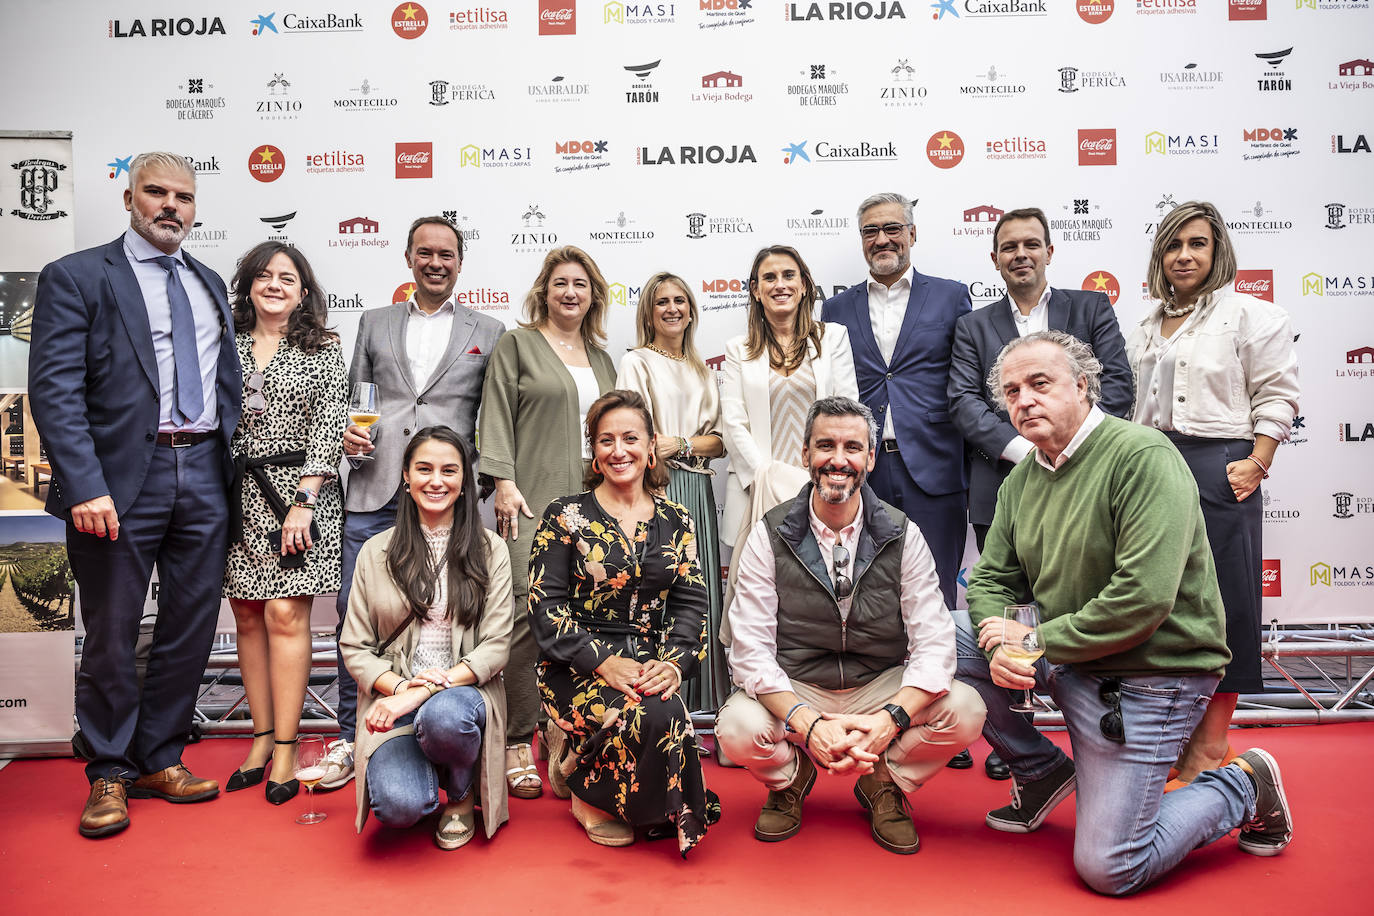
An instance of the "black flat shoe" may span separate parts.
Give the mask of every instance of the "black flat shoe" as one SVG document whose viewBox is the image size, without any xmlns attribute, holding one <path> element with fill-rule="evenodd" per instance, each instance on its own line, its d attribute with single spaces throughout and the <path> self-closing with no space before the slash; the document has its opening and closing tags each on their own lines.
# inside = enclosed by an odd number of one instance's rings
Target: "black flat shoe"
<svg viewBox="0 0 1374 916">
<path fill-rule="evenodd" d="M 985 761 L 985 772 L 988 778 L 995 780 L 1002 781 L 1010 779 L 1012 775 L 1010 768 L 1000 757 L 995 751 L 989 753 Z"/>
<path fill-rule="evenodd" d="M 225 785 L 224 792 L 233 792 L 252 787 L 262 782 L 265 775 L 267 763 L 262 766 L 247 770 L 237 769 L 231 775 Z M 254 739 L 273 734 L 274 730 L 270 729 L 265 731 L 252 734 Z"/>
<path fill-rule="evenodd" d="M 291 800 L 298 794 L 300 787 L 299 781 L 294 778 L 284 783 L 278 783 L 270 780 L 266 782 L 265 792 L 266 800 L 275 805 L 281 805 Z"/>
<path fill-rule="evenodd" d="M 946 766 L 949 768 L 962 770 L 972 768 L 973 764 L 973 759 L 971 753 L 966 749 L 950 759 Z"/>
</svg>

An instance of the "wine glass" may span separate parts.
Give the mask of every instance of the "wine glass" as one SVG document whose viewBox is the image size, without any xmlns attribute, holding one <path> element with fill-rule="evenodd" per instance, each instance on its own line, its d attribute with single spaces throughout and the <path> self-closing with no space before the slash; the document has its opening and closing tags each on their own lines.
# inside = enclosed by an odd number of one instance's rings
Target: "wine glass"
<svg viewBox="0 0 1374 916">
<path fill-rule="evenodd" d="M 353 385 L 348 408 L 348 417 L 351 424 L 366 431 L 380 419 L 377 391 L 377 386 L 369 382 L 358 382 Z M 373 460 L 372 455 L 361 452 L 348 457 L 355 461 Z"/>
<path fill-rule="evenodd" d="M 1009 660 L 1032 666 L 1045 652 L 1044 642 L 1037 605 L 1033 604 L 1007 605 L 1004 610 L 1003 640 L 1000 649 Z M 1030 713 L 1050 709 L 1044 703 L 1038 700 L 1030 689 L 1025 689 L 1025 700 L 1011 705 L 1010 709 L 1017 712 Z M 1031 629 L 1019 638 L 1008 638 L 1006 625 L 1010 621 Z"/>
<path fill-rule="evenodd" d="M 323 736 L 318 735 L 300 736 L 298 741 L 295 777 L 302 785 L 306 786 L 310 802 L 310 812 L 301 814 L 295 819 L 297 824 L 316 824 L 326 819 L 327 814 L 315 811 L 313 797 L 314 788 L 326 774 L 325 759 L 327 752 Z"/>
</svg>

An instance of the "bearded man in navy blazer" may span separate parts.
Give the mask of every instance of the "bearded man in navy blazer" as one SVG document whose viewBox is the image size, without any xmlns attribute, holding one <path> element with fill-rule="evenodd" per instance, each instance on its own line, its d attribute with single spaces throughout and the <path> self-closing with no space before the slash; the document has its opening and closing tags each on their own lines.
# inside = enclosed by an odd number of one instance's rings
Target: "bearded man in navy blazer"
<svg viewBox="0 0 1374 916">
<path fill-rule="evenodd" d="M 180 760 L 217 621 L 227 542 L 227 493 L 231 470 L 229 443 L 240 415 L 242 381 L 224 283 L 216 273 L 179 249 L 195 220 L 195 172 L 182 156 L 155 151 L 134 158 L 124 199 L 131 228 L 108 245 L 73 253 L 46 266 L 39 276 L 34 313 L 28 387 L 35 421 L 53 470 L 46 510 L 67 521 L 67 551 L 79 588 L 81 613 L 86 632 L 76 690 L 77 722 L 92 751 L 85 771 L 91 786 L 78 828 L 85 837 L 107 836 L 128 827 L 127 798 L 155 797 L 178 803 L 207 800 L 219 793 L 216 781 L 194 777 Z M 135 674 L 135 647 L 154 562 L 159 573 L 158 617 L 142 685 Z"/>
<path fill-rule="evenodd" d="M 903 511 L 918 526 L 932 553 L 946 607 L 955 607 L 956 585 L 966 537 L 965 509 L 967 481 L 962 436 L 951 421 L 947 391 L 955 320 L 972 309 L 967 287 L 955 281 L 925 275 L 911 268 L 910 249 L 916 238 L 911 201 L 898 193 L 879 193 L 864 200 L 858 211 L 861 241 L 871 275 L 865 284 L 853 286 L 823 303 L 822 321 L 843 323 L 848 329 L 861 402 L 870 408 L 883 432 L 870 484 L 879 497 Z"/>
</svg>

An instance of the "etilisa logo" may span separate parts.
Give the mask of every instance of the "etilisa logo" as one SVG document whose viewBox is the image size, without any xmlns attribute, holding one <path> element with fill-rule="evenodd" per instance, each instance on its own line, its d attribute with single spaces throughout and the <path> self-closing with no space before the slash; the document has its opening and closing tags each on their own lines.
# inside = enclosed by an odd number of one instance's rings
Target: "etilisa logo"
<svg viewBox="0 0 1374 916">
<path fill-rule="evenodd" d="M 849 84 L 840 78 L 841 72 L 830 63 L 813 63 L 800 71 L 798 80 L 787 85 L 787 95 L 796 99 L 800 107 L 836 107 L 840 98 L 849 95 Z"/>
<path fill-rule="evenodd" d="M 1228 0 L 1228 21 L 1262 21 L 1267 19 L 1267 0 Z"/>
<path fill-rule="evenodd" d="M 468 144 L 461 147 L 459 153 L 459 167 L 464 168 L 526 168 L 532 166 L 532 147 L 482 147 L 475 144 Z"/>
<path fill-rule="evenodd" d="M 261 182 L 274 182 L 284 173 L 286 156 L 280 149 L 267 143 L 254 149 L 249 156 L 248 167 L 251 176 Z"/>
<path fill-rule="evenodd" d="M 539 0 L 538 34 L 542 36 L 561 35 L 574 35 L 576 31 L 576 0 Z"/>
<path fill-rule="evenodd" d="M 671 23 L 675 21 L 676 12 L 674 3 L 625 3 L 614 0 L 603 4 L 603 25 L 623 25 L 660 24 Z"/>
<path fill-rule="evenodd" d="M 1270 160 L 1285 159 L 1298 155 L 1301 151 L 1297 146 L 1297 127 L 1266 127 L 1242 128 L 1242 138 L 1249 150 L 1242 155 L 1242 160 Z"/>
<path fill-rule="evenodd" d="M 326 152 L 308 153 L 305 157 L 305 172 L 311 174 L 330 174 L 361 173 L 366 170 L 364 154 L 345 150 L 331 150 Z"/>
<path fill-rule="evenodd" d="M 752 100 L 753 94 L 744 90 L 744 77 L 727 69 L 704 74 L 700 79 L 701 89 L 691 93 L 690 97 L 693 102 L 747 102 Z"/>
<path fill-rule="evenodd" d="M 50 221 L 68 216 L 68 212 L 59 208 L 59 196 L 64 203 L 70 201 L 70 190 L 60 193 L 63 183 L 60 179 L 60 173 L 66 170 L 67 166 L 54 160 L 42 158 L 31 158 L 11 163 L 11 167 L 18 172 L 18 188 L 19 208 L 10 210 L 11 215 L 32 221 Z"/>
<path fill-rule="evenodd" d="M 915 68 L 910 64 L 910 58 L 899 58 L 888 71 L 889 82 L 879 86 L 880 98 L 884 108 L 923 108 L 928 94 L 928 88 L 917 81 Z"/>
<path fill-rule="evenodd" d="M 468 9 L 448 12 L 449 31 L 503 31 L 509 29 L 509 15 L 507 10 L 488 6 L 477 6 Z"/>
<path fill-rule="evenodd" d="M 444 80 L 430 80 L 429 85 L 429 96 L 428 103 L 432 106 L 445 106 L 454 102 L 474 102 L 495 101 L 497 97 L 493 89 L 482 83 L 461 83 Z"/>
<path fill-rule="evenodd" d="M 966 98 L 991 98 L 1006 99 L 1025 94 L 1028 88 L 1025 83 L 1012 79 L 994 65 L 976 75 L 973 82 L 962 84 L 958 87 L 960 96 Z"/>
<path fill-rule="evenodd" d="M 1219 152 L 1219 134 L 1190 134 L 1168 135 L 1160 131 L 1151 131 L 1145 137 L 1145 151 L 1147 155 L 1168 155 L 1172 156 L 1215 155 Z"/>
<path fill-rule="evenodd" d="M 1291 46 L 1285 49 L 1262 52 L 1256 52 L 1254 56 L 1267 64 L 1265 71 L 1256 79 L 1257 89 L 1264 92 L 1285 91 L 1292 91 L 1292 81 L 1282 68 L 1286 60 L 1293 50 Z"/>
<path fill-rule="evenodd" d="M 1101 205 L 1088 198 L 1073 198 L 1071 204 L 1063 204 L 1062 209 L 1072 215 L 1067 217 L 1050 219 L 1050 228 L 1057 237 L 1065 241 L 1097 242 L 1102 240 L 1104 233 L 1113 228 L 1113 219 L 1103 214 Z"/>
<path fill-rule="evenodd" d="M 167 111 L 175 112 L 176 120 L 211 120 L 226 107 L 227 103 L 225 96 L 214 94 L 215 86 L 202 76 L 193 76 L 182 80 L 177 86 L 180 95 L 166 99 L 164 103 Z"/>
<path fill-rule="evenodd" d="M 1256 200 L 1250 208 L 1239 210 L 1241 216 L 1225 220 L 1230 231 L 1240 235 L 1273 235 L 1291 231 L 1294 226 L 1292 221 L 1284 218 L 1271 207 L 1266 206 L 1261 200 Z"/>
<path fill-rule="evenodd" d="M 1022 160 L 1047 159 L 1047 142 L 1042 138 L 1019 135 L 1014 135 L 985 141 L 985 159 L 990 160 Z"/>
<path fill-rule="evenodd" d="M 381 235 L 378 221 L 362 216 L 354 216 L 337 222 L 337 238 L 328 239 L 328 247 L 335 248 L 356 249 L 367 248 L 386 249 L 389 245 L 391 240 Z"/>
<path fill-rule="evenodd" d="M 926 150 L 928 158 L 932 164 L 941 169 L 949 169 L 958 165 L 964 157 L 965 148 L 962 139 L 952 131 L 944 130 L 932 135 L 928 140 Z"/>
<path fill-rule="evenodd" d="M 652 229 L 640 228 L 638 221 L 628 217 L 623 209 L 617 213 L 616 217 L 601 224 L 602 228 L 592 230 L 587 234 L 590 240 L 609 245 L 634 245 L 653 240 L 656 235 Z"/>
<path fill-rule="evenodd" d="M 411 40 L 420 37 L 428 29 L 428 15 L 424 7 L 410 0 L 406 2 L 396 7 L 391 16 L 391 26 L 396 35 L 404 39 Z"/>
<path fill-rule="evenodd" d="M 1256 297 L 1274 303 L 1274 286 L 1272 269 L 1248 269 L 1246 270 L 1237 270 L 1234 286 L 1235 292 Z"/>
<path fill-rule="evenodd" d="M 549 219 L 539 203 L 530 203 L 519 216 L 520 226 L 510 234 L 509 243 L 513 250 L 524 252 L 543 252 L 558 243 L 558 233 L 545 224 Z"/>
<path fill-rule="evenodd" d="M 1081 289 L 1089 291 L 1104 293 L 1114 307 L 1120 297 L 1121 289 L 1118 279 L 1112 274 L 1103 270 L 1097 270 L 1085 277 L 1081 285 Z"/>
<path fill-rule="evenodd" d="M 293 97 L 292 84 L 285 71 L 272 73 L 270 78 L 264 82 L 265 96 L 255 103 L 255 110 L 261 121 L 272 121 L 295 120 L 299 118 L 303 109 L 303 102 Z"/>
<path fill-rule="evenodd" d="M 644 166 L 675 165 L 718 165 L 757 164 L 756 155 L 749 144 L 732 144 L 728 146 L 721 145 L 699 146 L 641 146 L 636 148 L 636 164 Z"/>
<path fill-rule="evenodd" d="M 1078 129 L 1078 165 L 1083 166 L 1115 166 L 1117 162 L 1117 136 L 1115 127 L 1106 129 Z"/>
<path fill-rule="evenodd" d="M 1198 12 L 1198 0 L 1135 0 L 1136 10 L 1137 15 L 1192 15 Z"/>
<path fill-rule="evenodd" d="M 625 94 L 625 102 L 633 104 L 658 103 L 660 99 L 658 90 L 654 89 L 650 80 L 651 76 L 661 63 L 660 59 L 648 63 L 635 65 L 625 65 L 623 69 L 634 75 L 635 79 L 631 87 Z"/>
<path fill-rule="evenodd" d="M 563 75 L 557 74 L 546 81 L 527 85 L 527 95 L 537 103 L 558 103 L 581 102 L 587 97 L 590 91 L 590 83 L 567 80 Z"/>
<path fill-rule="evenodd" d="M 395 178 L 402 179 L 433 178 L 433 161 L 432 140 L 423 142 L 395 142 Z"/>
<path fill-rule="evenodd" d="M 1114 11 L 1114 0 L 1075 0 L 1075 8 L 1080 18 L 1087 23 L 1094 25 L 1100 24 L 1108 20 Z"/>
<path fill-rule="evenodd" d="M 1123 88 L 1127 86 L 1126 78 L 1114 71 L 1098 70 L 1083 70 L 1073 67 L 1060 67 L 1058 71 L 1060 82 L 1057 90 L 1062 93 L 1073 93 L 1083 90 L 1092 90 L 1106 88 Z"/>
<path fill-rule="evenodd" d="M 602 139 L 584 139 L 571 138 L 554 142 L 554 151 L 557 163 L 554 168 L 555 173 L 586 171 L 593 171 L 608 167 L 610 163 L 609 141 Z"/>
<path fill-rule="evenodd" d="M 1325 228 L 1331 230 L 1338 230 L 1350 227 L 1369 227 L 1374 226 L 1374 207 L 1351 207 L 1344 203 L 1334 202 L 1325 204 L 1326 216 Z"/>
<path fill-rule="evenodd" d="M 344 15 L 333 12 L 313 15 L 301 15 L 294 12 L 286 12 L 278 21 L 276 12 L 260 14 L 251 21 L 252 35 L 260 37 L 270 34 L 277 35 L 301 35 L 319 33 L 346 33 L 363 31 L 363 24 L 359 13 Z"/>
<path fill-rule="evenodd" d="M 686 213 L 687 232 L 686 237 L 693 240 L 700 240 L 715 236 L 736 237 L 753 233 L 753 225 L 747 218 L 736 216 L 710 216 L 701 212 Z"/>
<path fill-rule="evenodd" d="M 181 37 L 226 35 L 226 30 L 219 16 L 192 18 L 188 17 L 172 18 L 157 18 L 125 20 L 114 19 L 108 20 L 108 38 L 176 38 Z"/>
<path fill-rule="evenodd" d="M 335 97 L 332 101 L 334 110 L 352 112 L 376 112 L 396 108 L 399 104 L 399 99 L 374 84 L 367 78 L 363 78 L 359 85 L 350 87 L 346 96 Z"/>
<path fill-rule="evenodd" d="M 879 20 L 904 20 L 906 16 L 901 3 L 896 0 L 859 0 L 859 2 L 788 2 L 784 4 L 784 18 L 788 21 L 856 21 Z M 1020 0 L 1011 0 L 1013 4 Z"/>
<path fill-rule="evenodd" d="M 1368 154 L 1372 151 L 1369 142 L 1364 134 L 1334 134 L 1331 139 L 1331 152 L 1338 154 Z"/>
<path fill-rule="evenodd" d="M 752 14 L 753 0 L 697 0 L 702 21 L 698 22 L 698 29 L 711 29 L 750 24 L 756 21 Z"/>
</svg>

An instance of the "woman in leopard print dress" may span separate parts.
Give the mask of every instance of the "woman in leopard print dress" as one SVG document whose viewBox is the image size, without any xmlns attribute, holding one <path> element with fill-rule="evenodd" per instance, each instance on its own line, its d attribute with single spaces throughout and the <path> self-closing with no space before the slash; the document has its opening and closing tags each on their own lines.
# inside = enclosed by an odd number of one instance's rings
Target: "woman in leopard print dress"
<svg viewBox="0 0 1374 916">
<path fill-rule="evenodd" d="M 231 498 L 230 548 L 223 587 L 237 621 L 239 663 L 256 735 L 246 761 L 228 780 L 226 791 L 249 788 L 267 776 L 266 796 L 277 805 L 296 795 L 294 746 L 309 671 L 311 652 L 309 621 L 314 595 L 336 591 L 340 584 L 340 534 L 342 511 L 338 474 L 345 420 L 347 377 L 338 336 L 325 328 L 324 296 L 305 257 L 295 247 L 269 242 L 258 245 L 244 256 L 234 278 L 232 291 L 237 346 L 244 374 L 243 415 L 232 441 L 237 480 Z"/>
</svg>

